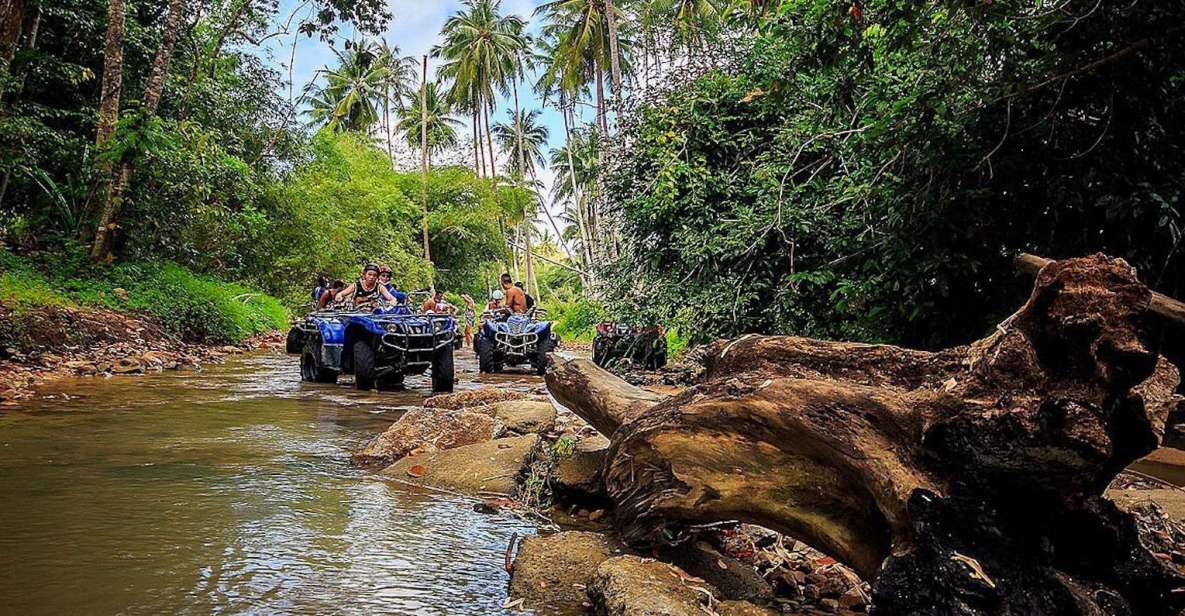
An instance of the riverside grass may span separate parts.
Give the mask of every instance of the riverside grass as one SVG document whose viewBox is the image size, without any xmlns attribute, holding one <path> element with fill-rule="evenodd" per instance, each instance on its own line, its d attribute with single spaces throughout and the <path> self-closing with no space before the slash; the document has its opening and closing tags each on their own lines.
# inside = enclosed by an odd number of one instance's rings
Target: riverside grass
<svg viewBox="0 0 1185 616">
<path fill-rule="evenodd" d="M 11 307 L 15 314 L 47 306 L 104 308 L 119 312 L 150 315 L 159 320 L 165 331 L 187 342 L 214 343 L 238 343 L 255 334 L 285 327 L 290 317 L 288 310 L 276 299 L 244 285 L 197 274 L 173 263 L 126 263 L 108 267 L 96 267 L 65 256 L 44 254 L 33 257 L 21 257 L 8 252 L 0 252 L 0 301 Z M 127 294 L 117 293 L 115 289 L 123 289 Z"/>
</svg>

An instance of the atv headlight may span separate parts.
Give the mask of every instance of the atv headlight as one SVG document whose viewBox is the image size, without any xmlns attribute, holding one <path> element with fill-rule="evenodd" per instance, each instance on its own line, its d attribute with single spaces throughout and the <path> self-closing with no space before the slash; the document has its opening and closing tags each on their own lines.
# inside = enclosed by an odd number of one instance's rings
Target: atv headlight
<svg viewBox="0 0 1185 616">
<path fill-rule="evenodd" d="M 447 329 L 448 321 L 444 319 L 433 320 L 433 330 L 435 333 L 439 333 Z"/>
</svg>

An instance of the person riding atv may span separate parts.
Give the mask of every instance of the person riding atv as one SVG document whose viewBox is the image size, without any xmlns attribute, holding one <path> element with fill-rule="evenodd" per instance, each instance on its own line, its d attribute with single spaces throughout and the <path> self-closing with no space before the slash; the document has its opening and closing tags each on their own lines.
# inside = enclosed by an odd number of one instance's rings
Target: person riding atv
<svg viewBox="0 0 1185 616">
<path fill-rule="evenodd" d="M 356 281 L 340 291 L 335 296 L 335 301 L 341 302 L 348 297 L 357 309 L 372 309 L 376 307 L 380 298 L 392 304 L 398 304 L 396 297 L 384 286 L 379 283 L 380 268 L 377 264 L 369 263 L 363 267 L 361 276 Z"/>
</svg>

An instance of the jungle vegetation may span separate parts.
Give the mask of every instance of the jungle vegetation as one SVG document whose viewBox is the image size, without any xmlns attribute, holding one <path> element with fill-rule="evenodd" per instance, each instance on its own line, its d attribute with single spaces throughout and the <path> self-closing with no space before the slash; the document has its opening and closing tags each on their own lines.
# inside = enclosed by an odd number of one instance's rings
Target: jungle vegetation
<svg viewBox="0 0 1185 616">
<path fill-rule="evenodd" d="M 1008 262 L 1021 249 L 1056 258 L 1100 251 L 1129 259 L 1155 288 L 1174 296 L 1185 292 L 1181 251 L 1185 57 L 1175 3 L 1159 0 L 1118 5 L 1084 1 L 938 0 L 910 4 L 884 0 L 541 0 L 532 15 L 511 15 L 498 0 L 460 1 L 430 51 L 436 71 L 381 36 L 392 15 L 379 0 L 312 0 L 291 13 L 278 2 L 251 0 L 0 0 L 0 235 L 8 250 L 45 271 L 65 262 L 72 276 L 102 279 L 114 268 L 171 264 L 202 277 L 258 288 L 298 310 L 316 273 L 350 279 L 364 258 L 391 264 L 402 288 L 433 286 L 481 297 L 498 271 L 510 270 L 581 336 L 601 317 L 662 324 L 700 340 L 753 331 L 938 346 L 975 338 L 1028 288 Z M 334 47 L 335 57 L 306 85 L 256 53 L 268 39 L 295 45 L 304 36 Z M 544 123 L 541 109 L 563 121 Z"/>
</svg>

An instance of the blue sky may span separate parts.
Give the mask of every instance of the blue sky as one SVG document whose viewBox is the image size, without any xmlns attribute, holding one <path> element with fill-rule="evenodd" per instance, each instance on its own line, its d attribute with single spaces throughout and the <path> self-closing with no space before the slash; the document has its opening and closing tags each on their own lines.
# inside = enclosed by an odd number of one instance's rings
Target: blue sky
<svg viewBox="0 0 1185 616">
<path fill-rule="evenodd" d="M 403 54 L 418 58 L 427 53 L 438 40 L 439 33 L 447 18 L 461 8 L 460 0 L 388 0 L 391 12 L 394 16 L 383 37 L 389 44 L 399 46 Z M 294 37 L 298 37 L 292 71 L 297 96 L 323 66 L 335 64 L 335 56 L 329 45 L 317 39 L 294 34 L 271 39 L 261 54 L 286 78 Z M 561 115 L 552 108 L 544 108 L 543 120 L 550 132 L 550 147 L 559 147 L 564 141 L 564 129 Z M 533 11 L 544 0 L 502 0 L 502 9 L 505 14 L 516 14 L 525 19 L 530 19 Z M 275 29 L 281 28 L 296 8 L 304 4 L 297 0 L 282 0 Z M 520 104 L 526 109 L 541 109 L 541 103 L 527 87 L 520 88 Z M 513 103 L 507 99 L 499 101 L 498 109 L 491 121 L 504 120 Z M 354 36 L 353 30 L 347 26 L 340 31 L 335 44 L 340 49 L 344 41 Z M 546 188 L 550 188 L 552 177 L 550 169 L 544 169 L 539 175 Z M 467 123 L 460 132 L 463 138 L 471 133 L 468 120 L 461 117 Z M 298 10 L 294 24 L 311 9 L 306 7 Z M 429 58 L 430 75 L 434 74 L 436 60 Z M 288 92 L 286 86 L 282 94 L 287 98 Z M 552 213 L 562 208 L 551 207 Z M 531 32 L 537 30 L 532 23 Z"/>
</svg>

